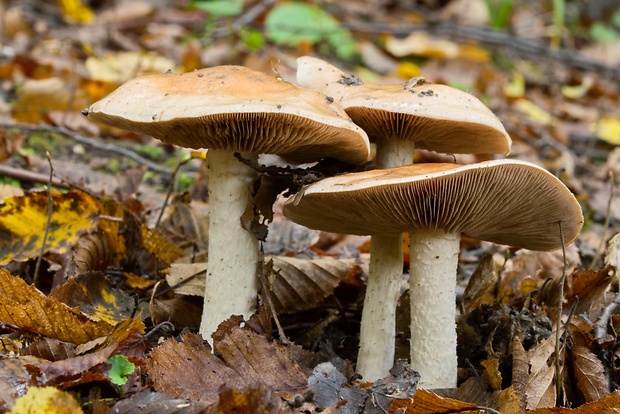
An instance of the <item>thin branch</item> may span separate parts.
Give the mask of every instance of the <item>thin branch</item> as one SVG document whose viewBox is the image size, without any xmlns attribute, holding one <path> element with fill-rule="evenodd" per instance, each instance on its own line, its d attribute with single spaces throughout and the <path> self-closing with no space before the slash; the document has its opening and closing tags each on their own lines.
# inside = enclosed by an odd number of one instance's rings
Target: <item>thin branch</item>
<svg viewBox="0 0 620 414">
<path fill-rule="evenodd" d="M 560 339 L 561 335 L 560 332 L 562 324 L 562 315 L 564 300 L 564 287 L 567 275 L 567 263 L 564 234 L 561 220 L 558 222 L 561 242 L 563 259 L 563 271 L 560 280 L 558 296 L 558 303 L 556 329 L 555 357 L 556 377 L 556 395 L 557 401 L 561 400 L 562 387 L 561 386 L 561 376 Z"/>
<path fill-rule="evenodd" d="M 605 244 L 610 224 L 611 212 L 611 206 L 614 196 L 615 180 L 615 176 L 612 171 L 609 171 L 610 183 L 610 190 L 608 202 L 606 210 L 606 215 L 605 220 L 603 226 L 603 232 L 601 238 L 591 262 L 588 268 L 593 269 L 600 256 L 603 249 L 604 244 Z"/>
<path fill-rule="evenodd" d="M 34 183 L 46 184 L 61 188 L 68 189 L 72 187 L 71 185 L 67 183 L 63 180 L 56 178 L 52 178 L 51 184 L 48 175 L 43 174 L 4 165 L 0 165 L 0 176 L 13 178 L 22 181 L 26 181 Z"/>
<path fill-rule="evenodd" d="M 186 164 L 193 158 L 188 157 L 183 159 L 178 162 L 176 167 L 171 176 L 170 183 L 166 196 L 155 224 L 155 228 L 159 228 L 160 223 L 172 193 L 175 187 L 176 178 L 181 167 Z"/>
<path fill-rule="evenodd" d="M 100 139 L 90 138 L 60 126 L 40 125 L 17 124 L 11 123 L 0 123 L 0 127 L 8 129 L 13 128 L 25 131 L 32 131 L 58 133 L 63 135 L 81 144 L 101 151 L 120 155 L 144 165 L 151 170 L 170 177 L 172 173 L 168 168 L 163 167 L 158 164 L 151 161 L 128 149 L 116 145 L 103 142 Z"/>
<path fill-rule="evenodd" d="M 53 166 L 50 154 L 49 152 L 46 152 L 46 157 L 48 161 L 50 167 L 50 171 L 48 183 L 47 188 L 47 202 L 48 200 L 47 216 L 43 238 L 40 251 L 35 267 L 33 279 L 34 284 L 36 285 L 38 281 L 40 268 L 43 258 L 48 237 L 51 220 L 53 209 L 53 201 L 51 193 L 52 189 L 53 173 Z"/>
</svg>

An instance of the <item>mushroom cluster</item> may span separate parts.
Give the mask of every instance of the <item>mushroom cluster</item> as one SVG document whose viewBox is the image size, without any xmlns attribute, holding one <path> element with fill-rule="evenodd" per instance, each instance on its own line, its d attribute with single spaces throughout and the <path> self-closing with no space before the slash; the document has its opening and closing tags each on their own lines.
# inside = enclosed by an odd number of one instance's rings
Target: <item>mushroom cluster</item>
<svg viewBox="0 0 620 414">
<path fill-rule="evenodd" d="M 368 85 L 319 59 L 305 57 L 298 60 L 297 86 L 281 79 L 238 66 L 218 66 L 181 74 L 164 74 L 139 77 L 128 82 L 83 112 L 94 121 L 152 136 L 164 142 L 190 148 L 208 148 L 209 233 L 208 270 L 200 332 L 207 341 L 221 322 L 236 314 L 248 318 L 255 310 L 257 295 L 258 240 L 247 220 L 254 208 L 250 188 L 258 173 L 237 157 L 253 161 L 261 154 L 275 154 L 294 164 L 330 159 L 354 165 L 363 164 L 370 156 L 369 139 L 376 144 L 377 170 L 343 174 L 310 184 L 286 201 L 283 213 L 293 221 L 315 229 L 348 234 L 371 235 L 371 258 L 366 296 L 364 300 L 357 371 L 369 382 L 386 376 L 394 361 L 395 313 L 403 277 L 403 232 L 411 235 L 410 285 L 411 305 L 411 366 L 422 375 L 420 385 L 429 388 L 455 388 L 457 367 L 455 316 L 456 269 L 461 235 L 536 250 L 550 250 L 562 247 L 555 230 L 560 222 L 567 242 L 575 240 L 584 222 L 578 202 L 562 182 L 541 167 L 513 160 L 498 160 L 469 165 L 445 164 L 411 164 L 416 147 L 444 153 L 508 154 L 512 140 L 497 117 L 475 96 L 444 85 L 430 84 L 420 77 L 396 86 Z"/>
<path fill-rule="evenodd" d="M 368 135 L 371 141 L 376 143 L 376 165 L 383 170 L 342 175 L 309 185 L 286 203 L 283 213 L 295 222 L 320 230 L 372 236 L 367 290 L 363 309 L 357 370 L 366 380 L 373 381 L 386 376 L 394 361 L 395 315 L 403 266 L 402 233 L 410 233 L 410 257 L 411 337 L 410 344 L 411 366 L 421 374 L 420 385 L 427 388 L 452 388 L 456 386 L 457 370 L 455 316 L 455 291 L 460 235 L 536 250 L 553 250 L 561 247 L 559 233 L 553 230 L 561 223 L 571 243 L 577 236 L 584 220 L 576 199 L 557 178 L 532 164 L 506 160 L 501 160 L 464 166 L 453 164 L 429 164 L 410 166 L 415 147 L 446 153 L 509 153 L 511 141 L 501 122 L 480 100 L 469 94 L 444 85 L 430 84 L 422 78 L 415 78 L 403 85 L 369 85 L 320 59 L 303 57 L 298 59 L 297 83 L 330 95 Z M 551 213 L 550 204 L 558 207 Z"/>
</svg>

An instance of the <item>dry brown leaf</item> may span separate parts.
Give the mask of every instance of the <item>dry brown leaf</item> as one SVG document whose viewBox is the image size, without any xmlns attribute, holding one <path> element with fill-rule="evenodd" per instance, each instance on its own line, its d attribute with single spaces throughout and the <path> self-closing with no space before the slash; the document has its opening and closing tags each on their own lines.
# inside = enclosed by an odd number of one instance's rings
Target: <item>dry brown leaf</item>
<svg viewBox="0 0 620 414">
<path fill-rule="evenodd" d="M 65 280 L 70 279 L 75 276 L 90 271 L 104 271 L 112 262 L 112 252 L 107 234 L 99 231 L 88 233 L 80 236 L 75 245 L 69 262 L 64 273 Z"/>
<path fill-rule="evenodd" d="M 269 342 L 266 338 L 248 330 L 234 327 L 223 335 L 219 342 L 215 343 L 215 352 L 219 353 L 224 363 L 236 371 L 248 384 L 257 383 L 263 383 L 279 391 L 299 392 L 307 386 L 307 377 L 298 365 L 292 361 L 289 350 L 280 344 Z"/>
<path fill-rule="evenodd" d="M 166 322 L 170 322 L 177 328 L 199 329 L 202 311 L 202 300 L 196 297 L 179 295 L 168 299 L 158 299 L 153 295 L 149 304 L 150 314 L 154 324 Z"/>
<path fill-rule="evenodd" d="M 605 258 L 605 264 L 611 266 L 615 268 L 617 272 L 620 272 L 620 233 L 618 233 L 610 239 L 607 246 Z"/>
<path fill-rule="evenodd" d="M 572 359 L 577 389 L 586 402 L 592 402 L 597 400 L 609 392 L 609 386 L 605 371 L 603 364 L 597 356 L 585 346 L 574 346 L 571 350 Z"/>
<path fill-rule="evenodd" d="M 464 402 L 448 398 L 441 397 L 436 394 L 424 389 L 418 389 L 412 403 L 408 400 L 394 400 L 390 405 L 390 413 L 395 413 L 398 409 L 403 409 L 409 412 L 419 414 L 440 414 L 444 413 L 477 414 L 481 410 L 474 404 Z"/>
<path fill-rule="evenodd" d="M 478 266 L 472 275 L 464 292 L 462 301 L 464 313 L 468 313 L 477 308 L 483 304 L 491 305 L 496 302 L 495 291 L 497 280 L 497 273 L 495 267 L 495 262 L 492 254 L 486 254 L 481 258 Z"/>
<path fill-rule="evenodd" d="M 203 413 L 208 404 L 202 403 L 188 402 L 186 398 L 175 398 L 165 394 L 151 391 L 147 389 L 136 393 L 129 397 L 117 402 L 109 409 L 111 413 L 120 414 L 135 414 L 138 412 L 141 414 L 194 414 Z"/>
<path fill-rule="evenodd" d="M 282 256 L 265 256 L 266 275 L 271 286 L 272 299 L 277 312 L 291 312 L 312 307 L 331 294 L 341 281 L 349 275 L 361 272 L 361 268 L 357 265 L 355 259 L 338 259 L 327 257 L 312 259 L 291 258 Z M 204 287 L 207 263 L 173 263 L 165 280 L 178 294 L 200 296 L 204 296 Z M 269 265 L 273 270 L 269 272 Z"/>
<path fill-rule="evenodd" d="M 298 412 L 283 403 L 281 398 L 269 387 L 263 384 L 258 384 L 254 386 L 250 386 L 247 390 L 240 391 L 228 388 L 219 394 L 217 402 L 208 408 L 205 412 L 209 414 L 246 413 L 279 414 Z"/>
<path fill-rule="evenodd" d="M 248 381 L 228 366 L 213 354 L 207 342 L 203 340 L 201 336 L 196 334 L 183 334 L 180 342 L 175 339 L 168 339 L 150 353 L 149 374 L 155 390 L 179 398 L 186 398 L 190 400 L 208 403 L 216 403 L 221 387 L 225 386 L 232 389 L 242 390 L 248 388 Z"/>
<path fill-rule="evenodd" d="M 491 359 L 484 360 L 479 363 L 485 368 L 483 375 L 488 385 L 492 390 L 497 391 L 501 390 L 502 381 L 502 377 L 499 368 L 499 361 L 496 357 Z"/>
<path fill-rule="evenodd" d="M 0 269 L 0 320 L 14 325 L 22 329 L 45 336 L 77 344 L 82 344 L 94 339 L 104 336 L 111 332 L 114 327 L 105 321 L 97 321 L 53 298 L 49 298 L 39 291 L 33 285 L 28 285 L 20 278 L 13 276 L 7 271 Z"/>
<path fill-rule="evenodd" d="M 361 269 L 356 264 L 355 259 L 338 259 L 327 257 L 312 259 L 305 259 L 280 256 L 265 259 L 272 260 L 273 271 L 271 275 L 267 274 L 269 281 L 270 279 L 272 299 L 277 312 L 291 312 L 310 308 L 331 294 L 341 281 L 350 273 L 360 273 Z"/>
<path fill-rule="evenodd" d="M 530 411 L 527 414 L 610 414 L 614 413 L 616 414 L 620 412 L 620 389 L 604 396 L 597 401 L 585 404 L 577 408 L 543 408 Z"/>
<path fill-rule="evenodd" d="M 530 373 L 527 381 L 526 390 L 526 408 L 531 409 L 548 406 L 555 406 L 555 398 L 552 403 L 547 399 L 550 395 L 555 396 L 555 388 L 553 383 L 555 374 L 555 366 L 553 356 L 555 349 L 555 333 L 552 333 L 550 337 L 542 341 L 538 344 L 527 351 L 527 355 L 530 362 Z"/>
<path fill-rule="evenodd" d="M 158 260 L 162 268 L 166 268 L 177 259 L 183 256 L 183 252 L 181 248 L 174 244 L 157 229 L 149 229 L 146 225 L 142 224 L 140 231 L 141 230 L 143 244 L 147 251 L 154 255 Z"/>
<path fill-rule="evenodd" d="M 526 403 L 526 392 L 527 382 L 529 375 L 529 362 L 526 351 L 525 351 L 519 336 L 519 332 L 515 332 L 510 347 L 510 353 L 512 356 L 512 384 L 511 388 L 513 388 L 519 400 L 519 404 L 521 411 L 525 411 Z"/>
<path fill-rule="evenodd" d="M 5 412 L 13 407 L 15 399 L 25 393 L 29 385 L 32 385 L 32 377 L 26 368 L 28 364 L 40 362 L 44 362 L 44 360 L 28 355 L 23 356 L 8 358 L 0 360 L 0 387 L 0 412 Z"/>
<path fill-rule="evenodd" d="M 509 387 L 500 391 L 498 395 L 498 410 L 503 414 L 520 414 L 526 412 L 522 407 L 522 398 L 514 388 L 513 385 Z"/>
</svg>

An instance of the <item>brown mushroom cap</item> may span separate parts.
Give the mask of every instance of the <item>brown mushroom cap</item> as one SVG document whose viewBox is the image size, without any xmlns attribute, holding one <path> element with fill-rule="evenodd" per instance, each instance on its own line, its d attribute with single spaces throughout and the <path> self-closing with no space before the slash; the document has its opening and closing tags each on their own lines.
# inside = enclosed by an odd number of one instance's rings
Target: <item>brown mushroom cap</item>
<svg viewBox="0 0 620 414">
<path fill-rule="evenodd" d="M 294 221 L 310 228 L 339 233 L 365 235 L 386 235 L 407 232 L 412 233 L 442 229 L 447 232 L 458 232 L 467 237 L 536 250 L 553 250 L 561 247 L 558 222 L 562 222 L 565 243 L 569 244 L 576 239 L 583 224 L 583 216 L 578 202 L 562 182 L 547 171 L 533 164 L 512 160 L 495 160 L 472 165 L 440 164 L 418 164 L 388 169 L 354 173 L 328 178 L 308 186 L 287 201 L 284 207 L 284 214 Z"/>
<path fill-rule="evenodd" d="M 300 57 L 298 61 L 297 81 L 300 85 L 318 90 L 331 97 L 344 108 L 353 121 L 368 133 L 369 139 L 373 142 L 379 139 L 410 141 L 415 142 L 416 148 L 446 153 L 495 153 L 506 154 L 510 151 L 511 140 L 501 122 L 486 105 L 473 95 L 446 85 L 428 83 L 422 78 L 414 78 L 404 85 L 388 85 L 366 84 L 353 75 L 348 75 L 332 65 L 319 59 L 310 57 Z"/>
<path fill-rule="evenodd" d="M 236 152 L 267 153 L 281 155 L 292 161 L 302 163 L 328 157 L 355 164 L 364 162 L 370 153 L 366 133 L 355 125 L 338 104 L 334 104 L 323 94 L 296 86 L 274 77 L 239 66 L 219 66 L 181 74 L 164 74 L 139 77 L 126 83 L 88 109 L 88 117 L 95 121 L 136 132 L 149 135 L 168 143 L 190 148 L 206 148 Z"/>
</svg>

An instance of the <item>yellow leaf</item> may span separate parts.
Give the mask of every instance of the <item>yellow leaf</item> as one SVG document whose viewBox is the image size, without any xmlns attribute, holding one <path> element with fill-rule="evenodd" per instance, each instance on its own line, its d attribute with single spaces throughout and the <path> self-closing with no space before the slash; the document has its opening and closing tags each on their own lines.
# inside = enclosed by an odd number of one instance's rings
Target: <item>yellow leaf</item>
<svg viewBox="0 0 620 414">
<path fill-rule="evenodd" d="M 597 123 L 592 126 L 592 128 L 595 132 L 598 138 L 612 145 L 620 145 L 620 118 L 605 117 L 601 117 Z"/>
<path fill-rule="evenodd" d="M 526 115 L 531 121 L 544 125 L 549 125 L 553 123 L 555 119 L 551 114 L 542 108 L 530 101 L 526 99 L 518 99 L 514 104 L 514 108 L 520 112 Z"/>
<path fill-rule="evenodd" d="M 414 63 L 405 61 L 400 63 L 396 68 L 396 75 L 404 79 L 410 79 L 417 76 L 421 76 L 421 71 L 418 65 Z"/>
<path fill-rule="evenodd" d="M 5 270 L 0 269 L 0 320 L 18 327 L 24 330 L 36 333 L 44 336 L 78 344 L 82 344 L 106 335 L 112 331 L 113 326 L 103 321 L 97 321 L 53 298 L 48 298 L 33 285 L 29 285 L 22 279 L 12 275 Z"/>
<path fill-rule="evenodd" d="M 15 414 L 49 413 L 52 414 L 80 414 L 84 412 L 74 397 L 69 393 L 53 387 L 30 387 L 26 394 L 16 399 L 14 408 L 8 413 Z"/>
<path fill-rule="evenodd" d="M 578 99 L 584 97 L 592 87 L 594 85 L 594 81 L 593 77 L 587 76 L 582 80 L 581 84 L 577 85 L 565 85 L 561 87 L 561 93 L 566 97 L 572 99 Z"/>
<path fill-rule="evenodd" d="M 176 65 L 172 60 L 152 52 L 147 53 L 133 52 L 119 52 L 117 53 L 111 53 L 101 57 L 87 57 L 85 64 L 86 68 L 93 80 L 103 81 L 119 85 L 124 82 L 139 75 L 154 73 L 162 73 L 176 69 Z"/>
<path fill-rule="evenodd" d="M 488 62 L 490 57 L 489 52 L 477 45 L 465 44 L 460 46 L 459 53 L 459 58 L 470 61 L 477 62 Z"/>
<path fill-rule="evenodd" d="M 42 245 L 48 214 L 48 205 L 47 192 L 33 192 L 20 196 L 6 198 L 0 208 L 0 264 L 5 264 L 14 260 L 25 260 L 38 256 Z M 101 206 L 97 200 L 85 193 L 74 191 L 66 193 L 52 191 L 53 206 L 46 246 L 46 251 L 52 251 L 62 254 L 68 251 L 77 241 L 81 234 L 96 228 L 96 219 L 99 214 Z"/>
<path fill-rule="evenodd" d="M 523 97 L 525 90 L 525 82 L 524 77 L 522 73 L 514 70 L 512 79 L 510 83 L 503 85 L 502 88 L 505 96 L 510 98 L 514 98 Z"/>
<path fill-rule="evenodd" d="M 58 0 L 59 5 L 64 16 L 66 20 L 70 22 L 81 23 L 88 23 L 92 21 L 94 17 L 93 11 L 80 0 Z"/>
</svg>

